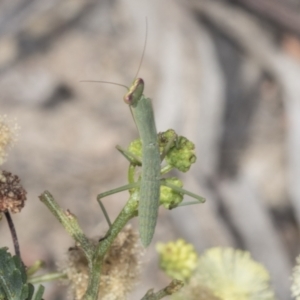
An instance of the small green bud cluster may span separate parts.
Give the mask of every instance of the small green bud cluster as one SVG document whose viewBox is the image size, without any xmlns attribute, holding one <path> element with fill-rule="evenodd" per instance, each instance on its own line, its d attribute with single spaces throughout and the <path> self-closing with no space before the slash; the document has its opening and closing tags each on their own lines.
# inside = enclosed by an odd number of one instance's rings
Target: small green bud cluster
<svg viewBox="0 0 300 300">
<path fill-rule="evenodd" d="M 187 172 L 190 168 L 192 164 L 196 162 L 196 157 L 194 151 L 195 147 L 194 143 L 193 143 L 186 138 L 182 136 L 177 136 L 174 130 L 170 129 L 165 132 L 159 134 L 160 147 L 164 148 L 167 147 L 169 148 L 166 154 L 165 158 L 167 163 L 174 168 L 175 168 L 182 172 Z"/>
<path fill-rule="evenodd" d="M 137 139 L 133 141 L 132 141 L 129 146 L 128 149 L 129 152 L 136 156 L 140 158 L 142 157 L 142 144 L 141 139 Z"/>
<path fill-rule="evenodd" d="M 168 131 L 162 132 L 158 134 L 158 142 L 161 156 L 165 158 L 167 165 L 161 169 L 161 174 L 165 174 L 174 168 L 178 169 L 179 171 L 186 172 L 190 169 L 191 165 L 196 161 L 196 157 L 194 153 L 195 147 L 193 143 L 186 138 L 182 136 L 178 136 L 174 130 L 170 129 Z M 160 202 L 166 209 L 171 209 L 177 206 L 182 202 L 183 198 L 183 194 L 179 192 L 175 191 L 171 188 L 161 184 L 160 193 Z M 132 141 L 127 149 L 130 154 L 138 159 L 142 159 L 142 143 L 141 139 L 137 139 Z M 164 179 L 166 183 L 169 183 L 180 188 L 183 188 L 183 183 L 176 177 Z"/>
<path fill-rule="evenodd" d="M 179 240 L 165 244 L 159 243 L 156 247 L 157 251 L 160 256 L 160 266 L 165 272 L 168 275 L 172 278 L 185 281 L 189 280 L 197 266 L 197 262 L 198 258 L 197 254 L 192 244 L 187 244 L 184 240 L 180 239 Z"/>
<path fill-rule="evenodd" d="M 182 136 L 178 136 L 174 130 L 170 129 L 168 131 L 162 132 L 158 134 L 158 139 L 160 151 L 161 154 L 165 152 L 165 159 L 168 165 L 172 167 L 177 169 L 182 172 L 187 172 L 190 168 L 192 164 L 196 162 L 196 157 L 194 151 L 195 147 L 194 143 L 193 143 L 186 138 Z M 142 143 L 140 139 L 137 139 L 129 144 L 128 151 L 135 156 L 141 158 L 142 156 Z"/>
<path fill-rule="evenodd" d="M 174 147 L 175 145 L 176 140 L 178 136 L 174 130 L 172 129 L 166 130 L 168 131 L 158 133 L 158 135 L 160 151 L 163 152 L 163 150 L 167 147 L 170 149 Z"/>
<path fill-rule="evenodd" d="M 183 194 L 175 191 L 173 189 L 163 185 L 161 185 L 160 190 L 160 204 L 161 204 L 167 209 L 173 208 L 175 207 L 182 202 L 183 198 Z M 165 179 L 165 182 L 169 183 L 181 188 L 183 187 L 183 185 L 182 181 L 175 177 L 173 177 Z"/>
</svg>

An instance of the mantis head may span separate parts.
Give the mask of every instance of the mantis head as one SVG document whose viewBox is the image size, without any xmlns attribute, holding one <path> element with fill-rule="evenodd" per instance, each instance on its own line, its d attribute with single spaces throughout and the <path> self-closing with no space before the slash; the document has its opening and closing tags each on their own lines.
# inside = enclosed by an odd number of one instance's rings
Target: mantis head
<svg viewBox="0 0 300 300">
<path fill-rule="evenodd" d="M 123 99 L 125 102 L 126 103 L 130 105 L 135 105 L 137 102 L 141 97 L 143 93 L 144 87 L 144 83 L 143 79 L 139 78 L 136 78 L 126 94 L 124 95 Z"/>
</svg>

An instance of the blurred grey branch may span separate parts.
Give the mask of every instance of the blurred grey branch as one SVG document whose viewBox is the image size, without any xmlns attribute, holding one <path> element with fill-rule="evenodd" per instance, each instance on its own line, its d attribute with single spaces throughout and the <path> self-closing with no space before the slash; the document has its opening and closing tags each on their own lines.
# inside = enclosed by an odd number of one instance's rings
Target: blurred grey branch
<svg viewBox="0 0 300 300">
<path fill-rule="evenodd" d="M 193 8 L 199 13 L 204 15 L 223 32 L 232 39 L 247 53 L 254 58 L 261 68 L 277 80 L 282 87 L 283 91 L 283 98 L 288 119 L 288 135 L 287 139 L 288 161 L 291 200 L 296 211 L 298 222 L 300 225 L 300 185 L 295 182 L 299 180 L 300 176 L 300 99 L 300 87 L 298 80 L 300 76 L 300 64 L 282 51 L 277 48 L 260 27 L 258 23 L 243 11 L 237 8 L 232 8 L 217 1 L 191 1 Z"/>
<path fill-rule="evenodd" d="M 266 19 L 271 21 L 275 26 L 282 30 L 289 31 L 300 36 L 300 6 L 296 4 L 296 1 L 292 2 L 291 0 L 286 1 L 272 0 L 236 0 L 232 2 L 234 2 Z"/>
</svg>

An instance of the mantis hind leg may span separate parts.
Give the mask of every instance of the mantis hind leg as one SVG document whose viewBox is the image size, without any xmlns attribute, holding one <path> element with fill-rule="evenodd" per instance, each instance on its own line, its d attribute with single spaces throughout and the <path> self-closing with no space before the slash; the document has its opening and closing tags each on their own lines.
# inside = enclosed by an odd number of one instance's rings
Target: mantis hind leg
<svg viewBox="0 0 300 300">
<path fill-rule="evenodd" d="M 128 184 L 115 189 L 113 189 L 103 193 L 97 195 L 97 201 L 99 204 L 102 211 L 109 226 L 110 228 L 112 224 L 109 217 L 106 209 L 104 205 L 101 200 L 103 198 L 117 193 L 135 188 L 139 186 L 139 183 L 130 183 L 132 184 Z"/>
<path fill-rule="evenodd" d="M 116 148 L 130 163 L 131 165 L 136 166 L 141 166 L 142 164 L 142 162 L 140 158 L 129 151 L 117 145 Z"/>
<path fill-rule="evenodd" d="M 170 188 L 179 193 L 181 193 L 185 195 L 187 195 L 197 200 L 198 201 L 193 201 L 182 203 L 181 203 L 175 207 L 178 207 L 183 206 L 196 204 L 203 203 L 205 202 L 205 198 L 204 198 L 189 191 L 181 188 L 177 186 L 167 182 L 164 180 L 162 180 L 160 184 Z M 173 208 L 175 208 L 174 206 Z"/>
</svg>

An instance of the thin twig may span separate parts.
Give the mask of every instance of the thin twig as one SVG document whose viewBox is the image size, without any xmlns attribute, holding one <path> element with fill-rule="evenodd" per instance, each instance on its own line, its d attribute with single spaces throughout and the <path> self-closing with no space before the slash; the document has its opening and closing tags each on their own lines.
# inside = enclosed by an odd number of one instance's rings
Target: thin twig
<svg viewBox="0 0 300 300">
<path fill-rule="evenodd" d="M 182 281 L 174 279 L 168 286 L 161 290 L 156 293 L 153 292 L 153 289 L 149 290 L 146 294 L 141 300 L 158 300 L 170 295 L 171 295 L 179 291 L 184 285 Z"/>
<path fill-rule="evenodd" d="M 21 258 L 20 249 L 18 240 L 17 235 L 14 224 L 9 212 L 8 211 L 4 213 L 7 220 L 8 224 L 11 234 L 16 255 Z"/>
</svg>

